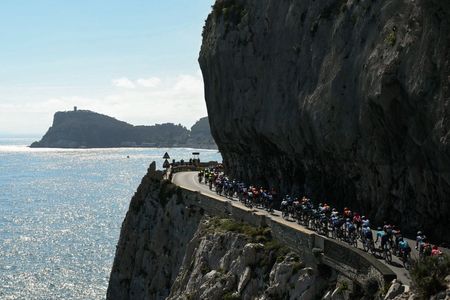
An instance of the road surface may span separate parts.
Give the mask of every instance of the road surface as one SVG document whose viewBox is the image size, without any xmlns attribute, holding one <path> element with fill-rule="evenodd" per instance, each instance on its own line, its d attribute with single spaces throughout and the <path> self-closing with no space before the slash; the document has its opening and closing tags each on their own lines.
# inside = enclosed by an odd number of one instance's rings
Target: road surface
<svg viewBox="0 0 450 300">
<path fill-rule="evenodd" d="M 197 191 L 207 196 L 224 201 L 229 201 L 229 199 L 225 197 L 217 195 L 214 190 L 212 192 L 207 185 L 198 182 L 197 172 L 181 172 L 173 175 L 172 182 L 177 185 L 192 190 Z M 393 255 L 393 260 L 392 264 L 388 264 L 382 259 L 378 258 L 379 261 L 385 264 L 397 275 L 397 279 L 401 281 L 403 284 L 410 285 L 411 279 L 408 271 L 404 269 L 400 260 Z M 276 220 L 280 223 L 304 232 L 314 232 L 292 220 L 286 220 L 281 217 L 281 211 L 276 211 L 270 214 L 264 210 L 258 209 L 252 209 L 255 211 L 265 214 L 271 218 Z M 233 200 L 236 200 L 231 202 L 233 206 L 246 210 L 251 210 L 236 199 Z M 412 249 L 412 257 L 416 259 L 418 255 L 417 251 L 414 249 L 415 241 L 407 240 Z M 362 246 L 360 240 L 358 247 L 362 250 Z"/>
</svg>

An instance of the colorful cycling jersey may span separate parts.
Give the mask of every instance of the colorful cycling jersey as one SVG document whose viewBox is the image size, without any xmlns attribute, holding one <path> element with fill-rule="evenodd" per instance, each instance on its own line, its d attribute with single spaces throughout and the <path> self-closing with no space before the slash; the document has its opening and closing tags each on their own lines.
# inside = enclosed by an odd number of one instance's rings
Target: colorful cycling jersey
<svg viewBox="0 0 450 300">
<path fill-rule="evenodd" d="M 408 243 L 406 242 L 408 241 L 402 240 L 404 241 L 400 241 L 398 244 L 399 248 L 403 250 L 408 250 L 406 249 L 410 248 Z"/>
<path fill-rule="evenodd" d="M 331 219 L 332 225 L 336 227 L 337 226 L 339 226 L 339 218 L 335 216 L 334 215 Z"/>
<path fill-rule="evenodd" d="M 416 237 L 416 242 L 419 243 L 419 244 L 423 242 L 424 238 L 424 236 L 420 235 Z"/>
<path fill-rule="evenodd" d="M 370 227 L 370 223 L 369 219 L 366 219 L 362 221 L 363 226 L 365 226 Z"/>
<path fill-rule="evenodd" d="M 346 222 L 346 224 L 345 224 L 348 231 L 352 231 L 356 229 L 355 228 L 354 224 L 350 222 Z"/>
<path fill-rule="evenodd" d="M 371 230 L 369 229 L 371 228 L 366 228 L 368 227 L 362 229 L 364 230 L 362 231 L 364 235 L 365 239 L 373 240 L 373 235 Z"/>
<path fill-rule="evenodd" d="M 377 231 L 377 235 L 376 233 L 377 239 L 380 238 L 382 239 L 384 237 L 385 233 L 382 229 L 381 231 Z"/>
</svg>

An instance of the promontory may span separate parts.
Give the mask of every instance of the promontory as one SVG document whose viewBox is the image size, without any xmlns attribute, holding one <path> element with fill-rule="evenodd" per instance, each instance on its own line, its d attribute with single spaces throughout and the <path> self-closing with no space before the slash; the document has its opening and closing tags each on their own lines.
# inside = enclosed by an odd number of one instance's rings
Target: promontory
<svg viewBox="0 0 450 300">
<path fill-rule="evenodd" d="M 40 147 L 53 148 L 99 148 L 122 147 L 175 147 L 216 148 L 214 141 L 210 133 L 209 123 L 207 117 L 202 118 L 189 130 L 180 124 L 176 125 L 172 123 L 158 124 L 151 126 L 134 126 L 130 124 L 105 115 L 86 110 L 79 110 L 75 109 L 72 111 L 60 112 L 56 112 L 54 116 L 53 124 L 39 142 L 34 142 L 30 147 L 36 148 Z"/>
</svg>

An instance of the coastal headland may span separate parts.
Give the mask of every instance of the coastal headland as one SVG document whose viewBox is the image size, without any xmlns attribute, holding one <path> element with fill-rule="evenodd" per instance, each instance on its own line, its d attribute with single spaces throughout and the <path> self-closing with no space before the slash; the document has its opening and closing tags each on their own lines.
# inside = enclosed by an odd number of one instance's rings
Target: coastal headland
<svg viewBox="0 0 450 300">
<path fill-rule="evenodd" d="M 134 126 L 130 124 L 105 115 L 86 110 L 80 110 L 74 109 L 73 111 L 57 112 L 55 113 L 52 125 L 40 141 L 32 143 L 29 147 L 38 148 L 101 148 L 124 147 L 194 147 L 208 149 L 216 149 L 217 147 L 210 133 L 209 122 L 207 117 L 202 118 L 194 124 L 190 130 L 181 125 L 177 125 L 172 123 L 158 124 L 151 126 Z"/>
</svg>

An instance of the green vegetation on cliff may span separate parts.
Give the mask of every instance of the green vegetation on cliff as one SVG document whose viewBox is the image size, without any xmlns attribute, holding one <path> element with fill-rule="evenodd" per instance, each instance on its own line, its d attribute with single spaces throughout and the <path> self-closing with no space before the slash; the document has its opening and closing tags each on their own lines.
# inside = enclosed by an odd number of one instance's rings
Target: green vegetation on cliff
<svg viewBox="0 0 450 300">
<path fill-rule="evenodd" d="M 446 255 L 440 257 L 427 257 L 422 261 L 418 261 L 413 267 L 411 271 L 411 275 L 413 283 L 413 289 L 424 299 L 428 299 L 433 296 L 441 292 L 446 290 L 446 278 L 450 273 L 450 258 Z"/>
</svg>

